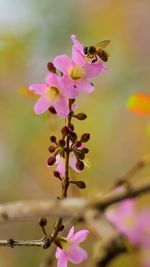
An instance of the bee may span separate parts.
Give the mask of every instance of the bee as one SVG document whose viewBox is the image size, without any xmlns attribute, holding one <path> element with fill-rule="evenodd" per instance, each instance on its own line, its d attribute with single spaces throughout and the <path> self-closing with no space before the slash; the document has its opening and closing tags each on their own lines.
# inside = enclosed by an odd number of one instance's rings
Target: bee
<svg viewBox="0 0 150 267">
<path fill-rule="evenodd" d="M 108 60 L 109 55 L 104 49 L 110 42 L 110 40 L 106 40 L 102 41 L 94 45 L 88 47 L 84 47 L 84 53 L 87 59 L 91 59 L 91 63 L 94 63 L 98 61 L 98 59 L 99 57 L 102 61 L 107 62 Z"/>
</svg>

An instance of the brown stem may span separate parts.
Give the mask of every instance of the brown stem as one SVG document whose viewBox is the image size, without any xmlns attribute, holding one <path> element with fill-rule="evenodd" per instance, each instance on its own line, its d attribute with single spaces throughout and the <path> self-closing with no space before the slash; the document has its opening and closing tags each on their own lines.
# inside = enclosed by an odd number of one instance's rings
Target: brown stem
<svg viewBox="0 0 150 267">
<path fill-rule="evenodd" d="M 61 198 L 67 198 L 67 192 L 69 185 L 69 153 L 70 155 L 69 146 L 70 139 L 68 135 L 67 137 L 66 143 L 65 160 L 65 175 L 62 181 L 62 194 Z M 60 227 L 62 223 L 63 219 L 62 217 L 61 217 L 57 219 L 53 230 L 50 236 L 51 242 L 52 243 L 55 239 L 57 236 L 59 232 Z M 71 112 L 71 102 L 69 99 L 69 115 L 67 117 L 67 127 L 70 128 L 71 124 L 71 117 L 72 119 Z"/>
</svg>

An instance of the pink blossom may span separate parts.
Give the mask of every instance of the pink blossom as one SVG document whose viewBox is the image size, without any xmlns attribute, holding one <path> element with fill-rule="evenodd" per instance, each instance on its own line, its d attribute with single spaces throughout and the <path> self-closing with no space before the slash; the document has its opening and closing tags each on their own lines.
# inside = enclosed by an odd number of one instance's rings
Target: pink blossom
<svg viewBox="0 0 150 267">
<path fill-rule="evenodd" d="M 63 81 L 66 87 L 68 88 L 72 88 L 73 91 L 75 87 L 76 88 L 80 91 L 87 93 L 91 93 L 94 89 L 93 85 L 91 83 L 88 79 L 94 77 L 98 76 L 101 72 L 108 70 L 108 68 L 104 66 L 103 62 L 93 63 L 90 64 L 86 62 L 86 60 L 83 51 L 83 46 L 77 39 L 75 35 L 72 35 L 71 38 L 74 44 L 73 43 L 72 54 L 72 59 L 70 58 L 66 55 L 61 55 L 56 57 L 53 62 L 54 66 L 60 70 L 64 75 L 63 77 Z"/>
<path fill-rule="evenodd" d="M 50 106 L 54 106 L 55 109 L 59 116 L 66 117 L 69 112 L 68 104 L 67 102 L 69 98 L 74 98 L 77 94 L 75 90 L 70 90 L 70 88 L 65 88 L 63 82 L 62 83 L 62 78 L 55 74 L 52 73 L 47 75 L 45 80 L 45 84 L 33 84 L 29 86 L 29 89 L 34 91 L 36 94 L 40 95 L 40 97 L 37 101 L 34 107 L 35 113 L 38 114 L 44 113 Z"/>
<path fill-rule="evenodd" d="M 86 239 L 89 232 L 88 230 L 83 230 L 79 231 L 76 233 L 74 233 L 74 227 L 71 227 L 71 228 L 68 234 L 67 238 L 59 238 L 60 244 L 61 242 L 62 249 L 58 247 L 57 248 L 56 253 L 55 255 L 58 260 L 58 262 L 57 267 L 67 267 L 67 262 L 69 261 L 73 263 L 74 264 L 78 264 L 87 259 L 88 255 L 86 251 L 80 247 L 78 245 Z"/>
<path fill-rule="evenodd" d="M 59 172 L 62 177 L 64 177 L 65 173 L 65 159 L 59 155 L 57 155 L 56 158 L 56 162 L 57 166 L 55 170 Z M 70 154 L 69 162 L 69 166 L 74 170 L 79 173 L 81 171 L 76 168 L 76 166 L 77 161 L 76 157 L 72 151 Z"/>
<path fill-rule="evenodd" d="M 139 217 L 138 214 L 135 209 L 135 201 L 133 200 L 126 200 L 122 202 L 121 202 L 119 206 L 119 207 L 114 210 L 109 210 L 106 212 L 106 216 L 109 220 L 116 228 L 119 232 L 125 235 L 129 239 L 131 243 L 136 244 L 139 242 L 139 227 L 137 222 Z"/>
</svg>

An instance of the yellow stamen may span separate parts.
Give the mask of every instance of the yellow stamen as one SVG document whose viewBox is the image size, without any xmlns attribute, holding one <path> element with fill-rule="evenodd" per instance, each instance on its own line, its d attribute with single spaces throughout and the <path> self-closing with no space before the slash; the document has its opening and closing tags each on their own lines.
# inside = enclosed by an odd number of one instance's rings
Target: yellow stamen
<svg viewBox="0 0 150 267">
<path fill-rule="evenodd" d="M 54 101 L 55 101 L 57 97 L 58 97 L 60 93 L 58 88 L 54 87 L 49 87 L 47 88 L 46 89 L 46 96 L 47 100 Z"/>
<path fill-rule="evenodd" d="M 69 70 L 69 76 L 72 78 L 70 79 L 76 80 L 80 80 L 78 79 L 84 78 L 85 74 L 85 71 L 81 65 L 77 64 Z"/>
</svg>

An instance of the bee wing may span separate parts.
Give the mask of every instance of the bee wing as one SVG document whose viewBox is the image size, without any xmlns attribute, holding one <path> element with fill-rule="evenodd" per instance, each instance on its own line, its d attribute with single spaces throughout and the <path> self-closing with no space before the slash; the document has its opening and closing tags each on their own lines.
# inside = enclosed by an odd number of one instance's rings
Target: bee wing
<svg viewBox="0 0 150 267">
<path fill-rule="evenodd" d="M 102 48 L 100 49 L 104 49 L 107 45 L 110 45 L 108 44 L 112 41 L 108 40 L 104 40 L 104 41 L 99 42 L 96 44 L 95 45 L 96 48 L 98 49 Z"/>
</svg>

